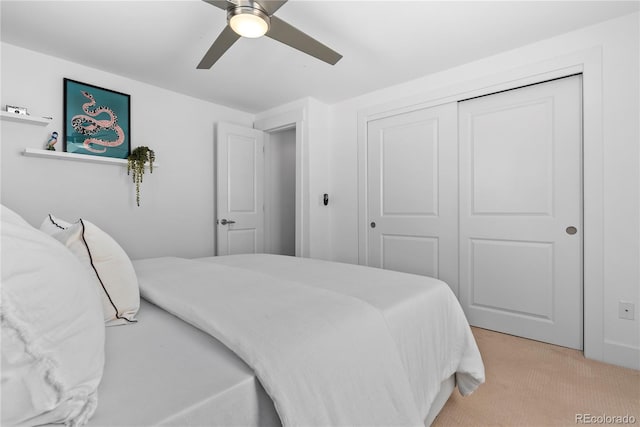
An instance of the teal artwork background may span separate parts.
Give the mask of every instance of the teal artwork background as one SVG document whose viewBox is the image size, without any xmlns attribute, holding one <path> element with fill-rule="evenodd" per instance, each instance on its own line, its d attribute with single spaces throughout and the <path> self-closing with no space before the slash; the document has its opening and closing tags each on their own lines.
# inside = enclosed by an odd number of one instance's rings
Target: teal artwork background
<svg viewBox="0 0 640 427">
<path fill-rule="evenodd" d="M 64 78 L 64 152 L 119 158 L 127 158 L 130 153 L 130 96 L 125 94 Z M 91 134 L 84 134 L 74 129 L 73 123 L 74 118 L 83 129 L 90 129 Z M 83 91 L 93 96 L 95 103 L 82 108 L 85 104 L 93 102 L 83 94 Z M 88 139 L 104 142 L 90 142 L 87 149 L 84 142 Z M 119 139 L 122 139 L 122 143 L 116 146 L 109 146 Z M 106 109 L 112 110 L 113 115 L 108 113 Z M 111 124 L 112 126 L 101 126 L 105 124 Z"/>
</svg>

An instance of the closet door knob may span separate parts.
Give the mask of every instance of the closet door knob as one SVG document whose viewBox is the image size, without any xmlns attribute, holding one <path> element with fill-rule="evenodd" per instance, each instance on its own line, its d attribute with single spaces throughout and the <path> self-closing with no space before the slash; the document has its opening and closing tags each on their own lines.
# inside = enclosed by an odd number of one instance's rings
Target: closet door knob
<svg viewBox="0 0 640 427">
<path fill-rule="evenodd" d="M 232 220 L 223 219 L 218 222 L 222 225 L 233 224 L 236 222 Z"/>
<path fill-rule="evenodd" d="M 577 228 L 573 226 L 570 226 L 566 228 L 566 233 L 570 235 L 573 235 L 577 233 Z"/>
<path fill-rule="evenodd" d="M 370 225 L 371 228 L 375 228 L 376 227 L 376 223 L 375 222 L 371 222 Z"/>
</svg>

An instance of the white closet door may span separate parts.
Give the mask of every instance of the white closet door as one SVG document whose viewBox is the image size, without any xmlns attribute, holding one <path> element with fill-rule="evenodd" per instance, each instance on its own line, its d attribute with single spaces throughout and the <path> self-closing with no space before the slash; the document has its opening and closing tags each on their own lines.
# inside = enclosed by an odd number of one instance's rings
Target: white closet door
<svg viewBox="0 0 640 427">
<path fill-rule="evenodd" d="M 217 161 L 217 255 L 227 255 L 245 253 L 264 253 L 264 133 L 257 130 L 227 123 L 219 123 L 217 127 L 217 147 L 216 151 Z"/>
<path fill-rule="evenodd" d="M 369 235 L 368 240 L 368 265 L 388 269 L 436 277 L 445 281 L 457 292 L 458 257 L 457 250 L 457 110 L 456 103 L 452 103 L 368 122 L 367 150 Z"/>
<path fill-rule="evenodd" d="M 459 108 L 460 166 L 460 300 L 471 324 L 481 327 L 578 349 L 582 348 L 582 141 L 582 123 L 581 76 L 566 78 L 461 102 Z"/>
</svg>

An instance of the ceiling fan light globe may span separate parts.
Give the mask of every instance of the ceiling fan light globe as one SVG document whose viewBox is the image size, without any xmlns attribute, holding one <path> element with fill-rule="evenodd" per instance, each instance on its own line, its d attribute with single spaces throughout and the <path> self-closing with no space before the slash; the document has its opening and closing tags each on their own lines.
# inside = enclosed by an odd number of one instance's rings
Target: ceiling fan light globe
<svg viewBox="0 0 640 427">
<path fill-rule="evenodd" d="M 229 17 L 229 24 L 233 31 L 243 37 L 252 38 L 257 38 L 263 36 L 269 29 L 268 17 L 264 17 L 259 14 L 249 12 L 241 11 L 239 13 L 233 14 Z"/>
</svg>

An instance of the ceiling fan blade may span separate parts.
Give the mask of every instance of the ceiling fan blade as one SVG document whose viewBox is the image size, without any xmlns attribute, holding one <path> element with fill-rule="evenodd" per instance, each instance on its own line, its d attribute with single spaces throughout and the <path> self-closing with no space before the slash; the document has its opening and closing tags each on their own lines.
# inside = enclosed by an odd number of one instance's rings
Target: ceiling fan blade
<svg viewBox="0 0 640 427">
<path fill-rule="evenodd" d="M 225 28 L 206 53 L 200 63 L 198 64 L 197 69 L 210 69 L 215 62 L 219 59 L 240 36 L 233 31 L 228 25 Z"/>
<path fill-rule="evenodd" d="M 258 3 L 264 10 L 269 16 L 273 15 L 281 6 L 285 4 L 288 0 L 255 0 L 255 3 Z"/>
<path fill-rule="evenodd" d="M 271 16 L 270 21 L 270 28 L 266 35 L 271 38 L 281 42 L 332 65 L 335 65 L 343 56 L 323 44 L 282 20 L 275 16 Z"/>
<path fill-rule="evenodd" d="M 233 6 L 233 3 L 231 3 L 225 0 L 202 0 L 205 2 L 219 8 L 223 10 L 227 10 L 227 9 L 230 5 Z"/>
</svg>

